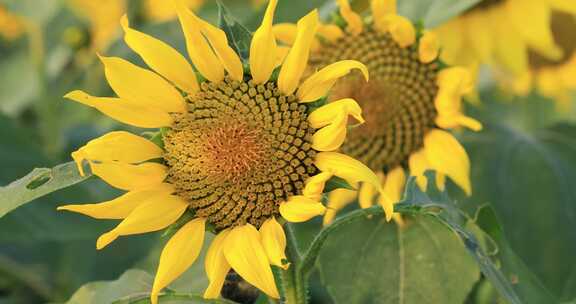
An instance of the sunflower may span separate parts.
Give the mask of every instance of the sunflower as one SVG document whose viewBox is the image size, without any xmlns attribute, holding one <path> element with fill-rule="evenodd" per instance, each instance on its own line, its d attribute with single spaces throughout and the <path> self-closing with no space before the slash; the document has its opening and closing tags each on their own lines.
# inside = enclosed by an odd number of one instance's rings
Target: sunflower
<svg viewBox="0 0 576 304">
<path fill-rule="evenodd" d="M 0 4 L 0 37 L 8 41 L 17 39 L 19 37 L 23 34 L 25 29 L 24 24 L 21 18 L 9 12 L 4 6 Z"/>
<path fill-rule="evenodd" d="M 341 148 L 343 152 L 360 160 L 380 175 L 384 195 L 377 196 L 378 192 L 371 184 L 365 183 L 360 186 L 360 191 L 337 189 L 330 194 L 329 201 L 330 207 L 324 218 L 324 224 L 330 223 L 338 210 L 358 198 L 360 206 L 364 208 L 373 205 L 375 200 L 385 205 L 400 201 L 406 180 L 406 169 L 417 178 L 418 185 L 425 190 L 427 181 L 423 173 L 429 169 L 437 171 L 437 185 L 442 188 L 447 175 L 467 193 L 472 193 L 469 178 L 469 159 L 461 144 L 445 129 L 464 127 L 477 131 L 481 129 L 481 123 L 461 113 L 461 96 L 469 92 L 473 86 L 470 73 L 463 67 L 445 67 L 438 60 L 438 42 L 434 33 L 429 31 L 417 31 L 409 20 L 396 14 L 396 1 L 371 0 L 372 22 L 367 22 L 350 8 L 348 1 L 338 0 L 339 11 L 346 28 L 333 24 L 322 24 L 313 43 L 312 63 L 314 68 L 322 68 L 332 61 L 347 58 L 357 60 L 367 65 L 372 74 L 370 82 L 363 82 L 358 74 L 351 74 L 346 81 L 336 84 L 328 100 L 336 100 L 344 95 L 351 96 L 359 102 L 365 113 L 366 123 L 351 130 L 348 139 Z M 289 45 L 294 41 L 296 27 L 292 24 L 278 24 L 274 29 L 281 41 Z M 402 219 L 394 217 L 400 223 Z M 341 124 L 346 124 L 342 117 Z"/>
<path fill-rule="evenodd" d="M 154 22 L 164 22 L 169 21 L 177 17 L 177 13 L 175 12 L 171 1 L 161 0 L 145 0 L 143 3 L 143 10 L 145 18 Z M 206 0 L 183 0 L 184 4 L 190 9 L 196 11 L 203 5 Z"/>
<path fill-rule="evenodd" d="M 68 0 L 67 4 L 72 10 L 76 14 L 87 21 L 90 26 L 90 45 L 93 51 L 101 51 L 106 49 L 114 41 L 119 30 L 118 25 L 118 21 L 123 14 L 125 14 L 127 5 L 125 0 L 103 0 L 99 1 L 85 0 Z M 72 37 L 77 36 L 76 31 L 71 29 L 67 34 Z"/>
<path fill-rule="evenodd" d="M 144 0 L 143 7 L 145 18 L 154 22 L 165 22 L 174 19 L 177 15 L 173 8 L 173 4 L 169 1 L 163 0 Z M 207 2 L 210 2 L 206 0 L 184 0 L 184 2 L 190 9 L 195 11 L 199 9 Z M 253 6 L 257 8 L 264 4 L 268 0 L 251 0 Z"/>
<path fill-rule="evenodd" d="M 362 123 L 361 109 L 350 97 L 322 106 L 322 99 L 339 78 L 358 68 L 368 80 L 367 68 L 359 62 L 350 60 L 335 62 L 300 82 L 308 61 L 310 47 L 318 25 L 318 13 L 314 10 L 299 21 L 294 45 L 280 65 L 272 25 L 277 0 L 269 1 L 262 23 L 252 37 L 246 64 L 228 44 L 226 33 L 199 18 L 182 3 L 178 2 L 176 8 L 185 38 L 188 53 L 195 70 L 182 55 L 160 40 L 130 28 L 126 16 L 121 20 L 126 42 L 153 71 L 139 67 L 120 58 L 101 56 L 107 80 L 118 97 L 95 97 L 81 91 L 72 91 L 65 97 L 94 108 L 121 122 L 144 128 L 161 128 L 162 146 L 148 139 L 123 131 L 112 132 L 91 141 L 71 154 L 83 175 L 83 163 L 87 162 L 92 173 L 114 187 L 128 192 L 108 202 L 60 206 L 58 210 L 68 210 L 100 219 L 123 219 L 118 226 L 98 237 L 97 248 L 102 249 L 119 237 L 161 230 L 193 213 L 193 219 L 189 220 L 172 236 L 163 249 L 151 294 L 152 303 L 156 303 L 159 292 L 188 268 L 200 254 L 206 228 L 217 233 L 207 252 L 205 268 L 210 282 L 204 296 L 209 299 L 218 297 L 227 273 L 232 269 L 250 283 L 271 297 L 279 297 L 270 265 L 289 268 L 285 253 L 286 239 L 281 222 L 302 222 L 325 212 L 326 207 L 320 202 L 325 183 L 334 175 L 352 183 L 367 182 L 379 188 L 378 177 L 363 164 L 347 155 L 335 152 L 344 140 L 347 132 L 345 123 L 350 115 Z M 392 214 L 390 205 L 385 207 L 388 217 Z"/>
<path fill-rule="evenodd" d="M 574 50 L 572 33 L 575 29 L 573 17 L 568 17 L 576 14 L 576 3 L 572 0 L 483 0 L 466 11 L 461 15 L 435 29 L 442 46 L 442 59 L 448 63 L 464 65 L 477 68 L 479 64 L 487 64 L 498 68 L 498 73 L 505 73 L 504 80 L 514 79 L 516 91 L 528 92 L 534 84 L 546 95 L 556 97 L 562 95 L 567 87 L 574 87 L 574 79 L 566 79 L 565 74 L 574 75 Z"/>
<path fill-rule="evenodd" d="M 526 95 L 530 92 L 532 88 L 536 88 L 541 95 L 554 99 L 561 110 L 569 110 L 571 98 L 571 94 L 576 91 L 576 41 L 573 36 L 576 31 L 576 2 L 572 14 L 556 12 L 552 15 L 552 21 L 551 26 L 554 39 L 564 54 L 555 60 L 547 58 L 532 50 L 528 51 L 529 67 L 527 72 L 513 79 L 512 87 L 517 94 L 522 95 Z"/>
</svg>

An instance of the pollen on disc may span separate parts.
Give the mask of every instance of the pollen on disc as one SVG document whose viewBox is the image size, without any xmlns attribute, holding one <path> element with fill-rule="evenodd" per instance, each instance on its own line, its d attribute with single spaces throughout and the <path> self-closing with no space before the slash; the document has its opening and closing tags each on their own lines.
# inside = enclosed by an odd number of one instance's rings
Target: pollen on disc
<svg viewBox="0 0 576 304">
<path fill-rule="evenodd" d="M 362 161 L 374 170 L 387 170 L 405 163 L 410 155 L 422 147 L 425 134 L 435 126 L 434 121 L 437 114 L 433 103 L 438 89 L 436 83 L 438 67 L 436 62 L 426 64 L 419 61 L 418 52 L 414 46 L 403 48 L 398 45 L 389 34 L 382 34 L 368 26 L 360 35 L 346 35 L 334 43 L 324 44 L 313 60 L 313 64 L 318 68 L 339 60 L 350 59 L 357 60 L 365 64 L 370 72 L 370 82 L 365 82 L 360 74 L 353 74 L 338 82 L 328 99 L 336 100 L 342 98 L 353 98 L 361 105 L 366 123 L 351 130 L 342 148 L 343 152 Z"/>
<path fill-rule="evenodd" d="M 318 172 L 313 162 L 316 153 L 311 147 L 312 130 L 307 121 L 308 107 L 299 103 L 294 96 L 282 96 L 273 82 L 255 86 L 251 81 L 240 82 L 227 79 L 219 84 L 207 82 L 202 83 L 200 91 L 187 99 L 188 113 L 173 114 L 175 124 L 164 136 L 165 153 L 164 157 L 169 167 L 168 182 L 175 185 L 177 194 L 188 201 L 197 216 L 204 217 L 218 229 L 249 223 L 259 227 L 266 219 L 279 214 L 279 204 L 302 190 L 306 179 Z"/>
</svg>

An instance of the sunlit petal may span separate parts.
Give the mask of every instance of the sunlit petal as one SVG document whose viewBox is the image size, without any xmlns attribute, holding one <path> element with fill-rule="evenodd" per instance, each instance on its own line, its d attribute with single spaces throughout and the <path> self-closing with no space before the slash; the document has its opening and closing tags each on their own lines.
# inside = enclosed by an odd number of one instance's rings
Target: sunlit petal
<svg viewBox="0 0 576 304">
<path fill-rule="evenodd" d="M 186 108 L 184 99 L 180 93 L 169 83 L 164 79 L 155 73 L 137 66 L 123 59 L 116 57 L 109 57 L 99 56 L 105 67 L 105 74 L 109 84 L 119 97 L 143 106 L 168 112 L 185 112 Z"/>
<path fill-rule="evenodd" d="M 297 95 L 301 103 L 302 102 L 311 102 L 319 99 L 327 95 L 328 92 L 338 79 L 348 74 L 354 69 L 359 69 L 362 73 L 367 82 L 369 78 L 369 76 L 367 67 L 359 61 L 351 60 L 344 60 L 328 65 L 317 72 L 304 81 L 297 91 Z"/>
<path fill-rule="evenodd" d="M 250 48 L 250 68 L 253 80 L 255 84 L 260 84 L 268 81 L 275 67 L 276 59 L 277 46 L 272 27 L 274 13 L 277 4 L 277 0 L 270 0 L 260 27 L 254 32 Z"/>
<path fill-rule="evenodd" d="M 285 253 L 286 247 L 286 237 L 282 226 L 278 223 L 274 217 L 272 217 L 264 222 L 260 228 L 259 232 L 260 232 L 262 239 L 262 244 L 269 259 L 270 264 L 280 267 L 284 269 L 288 269 L 290 263 L 286 263 L 286 257 Z"/>
<path fill-rule="evenodd" d="M 435 170 L 448 176 L 469 195 L 471 194 L 471 187 L 469 175 L 470 171 L 470 162 L 467 153 L 458 141 L 450 133 L 438 129 L 434 129 L 427 134 L 424 139 L 424 150 L 428 161 Z"/>
<path fill-rule="evenodd" d="M 77 90 L 69 93 L 64 97 L 94 108 L 95 108 L 104 114 L 114 119 L 124 123 L 138 127 L 147 128 L 154 128 L 167 127 L 171 125 L 173 121 L 170 115 L 164 111 L 136 104 L 120 98 L 100 97 L 93 97 L 81 91 Z"/>
<path fill-rule="evenodd" d="M 59 210 L 65 210 L 83 214 L 98 219 L 125 219 L 133 210 L 141 205 L 151 201 L 160 202 L 174 192 L 173 186 L 169 184 L 159 184 L 149 189 L 141 190 L 136 190 L 128 192 L 117 198 L 104 202 L 92 204 L 78 204 L 61 206 L 56 209 Z"/>
<path fill-rule="evenodd" d="M 176 196 L 172 195 L 164 198 L 160 201 L 149 201 L 139 206 L 130 213 L 120 224 L 110 231 L 101 235 L 97 241 L 97 249 L 102 249 L 112 242 L 120 236 L 138 234 L 161 230 L 173 223 L 182 215 L 189 206 L 187 202 Z"/>
<path fill-rule="evenodd" d="M 161 254 L 158 268 L 153 285 L 150 297 L 152 304 L 158 303 L 158 293 L 165 287 L 177 278 L 191 266 L 197 258 L 202 248 L 205 232 L 205 218 L 196 218 L 187 223 L 174 234 L 166 244 Z"/>
<path fill-rule="evenodd" d="M 316 216 L 324 214 L 327 208 L 321 203 L 317 201 L 301 195 L 290 197 L 287 202 L 280 203 L 279 211 L 283 218 L 290 222 L 304 222 Z"/>
<path fill-rule="evenodd" d="M 202 26 L 194 14 L 179 0 L 174 0 L 178 14 L 178 17 L 185 37 L 188 54 L 197 70 L 207 79 L 213 82 L 221 82 L 224 78 L 224 68 L 222 63 L 209 44 L 201 32 Z"/>
<path fill-rule="evenodd" d="M 206 254 L 205 261 L 205 270 L 209 280 L 209 284 L 204 293 L 203 297 L 207 299 L 215 299 L 219 297 L 223 285 L 230 268 L 230 266 L 227 261 L 224 254 L 224 242 L 230 231 L 227 228 L 226 230 L 220 231 L 213 240 Z"/>
<path fill-rule="evenodd" d="M 144 163 L 136 165 L 114 162 L 109 162 L 97 163 L 95 162 L 90 164 L 92 172 L 113 187 L 124 190 L 135 190 L 149 187 L 153 185 L 162 183 L 167 175 L 167 168 L 163 165 L 156 163 Z"/>
<path fill-rule="evenodd" d="M 229 234 L 224 241 L 224 254 L 231 267 L 245 280 L 265 293 L 270 297 L 278 299 L 279 295 L 269 263 L 268 257 L 262 244 L 260 234 L 252 224 L 247 224 L 242 226 L 232 228 Z"/>
<path fill-rule="evenodd" d="M 278 89 L 285 95 L 290 95 L 295 91 L 299 84 L 301 78 L 307 66 L 311 46 L 319 23 L 317 10 L 313 10 L 313 11 L 298 21 L 297 25 L 298 29 L 295 41 L 284 62 L 281 68 L 278 80 Z"/>
<path fill-rule="evenodd" d="M 189 93 L 194 93 L 199 90 L 196 76 L 191 66 L 185 58 L 177 51 L 167 44 L 153 37 L 130 28 L 126 14 L 121 19 L 121 24 L 124 30 L 125 34 L 124 38 L 128 46 L 141 56 L 148 66 L 183 90 Z"/>
</svg>

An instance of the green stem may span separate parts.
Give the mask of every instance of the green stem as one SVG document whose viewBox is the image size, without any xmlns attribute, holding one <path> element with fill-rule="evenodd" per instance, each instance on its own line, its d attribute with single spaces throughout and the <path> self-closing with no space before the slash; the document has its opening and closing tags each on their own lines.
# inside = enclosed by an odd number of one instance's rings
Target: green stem
<svg viewBox="0 0 576 304">
<path fill-rule="evenodd" d="M 236 302 L 224 299 L 205 299 L 200 295 L 188 293 L 167 293 L 163 294 L 160 294 L 158 298 L 164 302 L 180 300 L 187 301 L 192 301 L 195 303 L 201 303 L 224 304 L 237 304 Z M 113 302 L 113 304 L 151 304 L 149 294 L 143 294 L 141 295 L 136 295 L 125 299 L 121 299 Z"/>
<path fill-rule="evenodd" d="M 301 264 L 302 258 L 293 228 L 290 224 L 285 224 L 285 230 L 287 237 L 287 247 L 288 259 L 292 264 L 288 269 L 282 270 L 280 274 L 282 290 L 283 291 L 284 303 L 291 304 L 307 304 L 308 294 L 307 282 L 302 275 L 300 264 Z"/>
</svg>

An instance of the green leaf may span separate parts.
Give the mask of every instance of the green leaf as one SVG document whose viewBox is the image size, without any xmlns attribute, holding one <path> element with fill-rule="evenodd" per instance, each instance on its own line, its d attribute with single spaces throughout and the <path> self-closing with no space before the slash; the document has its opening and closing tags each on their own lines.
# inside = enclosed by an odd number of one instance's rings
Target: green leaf
<svg viewBox="0 0 576 304">
<path fill-rule="evenodd" d="M 75 292 L 66 304 L 98 304 L 111 303 L 116 300 L 129 295 L 136 294 L 144 294 L 149 293 L 152 287 L 153 277 L 145 271 L 135 269 L 131 269 L 122 274 L 117 280 L 111 281 L 102 281 L 87 283 Z"/>
<path fill-rule="evenodd" d="M 504 231 L 512 247 L 526 264 L 543 282 L 548 289 L 561 300 L 568 300 L 576 297 L 576 265 L 572 262 L 576 254 L 576 190 L 574 183 L 576 174 L 576 126 L 564 124 L 548 128 L 528 129 L 513 119 L 485 120 L 485 130 L 477 136 L 464 136 L 464 143 L 471 158 L 472 168 L 472 179 L 475 186 L 475 194 L 470 200 L 474 202 L 487 202 L 491 204 L 503 224 Z"/>
<path fill-rule="evenodd" d="M 428 188 L 426 192 L 422 192 L 416 184 L 415 178 L 411 177 L 407 183 L 403 200 L 394 206 L 396 212 L 412 214 L 429 214 L 434 216 L 442 222 L 459 236 L 468 251 L 475 259 L 485 277 L 487 278 L 505 299 L 514 304 L 518 304 L 522 303 L 512 284 L 511 280 L 504 275 L 486 253 L 478 239 L 476 234 L 468 229 L 471 223 L 463 211 L 459 209 L 454 201 L 452 201 L 446 192 L 442 192 L 437 188 L 435 183 L 430 181 L 435 181 L 435 174 L 429 171 L 425 173 L 429 181 Z"/>
<path fill-rule="evenodd" d="M 514 286 L 518 293 L 523 299 L 525 303 L 557 303 L 558 301 L 546 288 L 538 278 L 530 271 L 519 257 L 512 249 L 506 238 L 495 213 L 492 207 L 485 205 L 480 208 L 477 212 L 475 222 L 483 231 L 489 235 L 490 240 L 494 241 L 497 248 L 497 252 L 495 256 L 500 263 L 500 270 L 504 273 L 513 281 L 522 281 Z"/>
<path fill-rule="evenodd" d="M 10 116 L 14 116 L 22 112 L 28 106 L 32 103 L 39 93 L 39 79 L 32 61 L 29 54 L 24 51 L 19 51 L 7 56 L 2 56 L 0 63 L 0 69 L 3 75 L 10 75 L 10 77 L 4 76 L 0 82 L 0 111 L 5 114 Z"/>
<path fill-rule="evenodd" d="M 399 228 L 396 224 L 386 222 L 382 216 L 360 218 L 341 227 L 327 239 L 319 258 L 321 277 L 329 292 L 337 303 L 462 303 L 480 275 L 474 260 L 463 247 L 458 237 L 435 218 L 427 216 L 417 216 L 409 219 L 406 228 Z"/>
<path fill-rule="evenodd" d="M 37 168 L 22 178 L 11 183 L 4 187 L 0 187 L 0 218 L 16 208 L 33 200 L 60 189 L 65 188 L 85 180 L 88 176 L 80 176 L 75 164 L 72 162 L 62 164 L 58 165 L 53 168 Z"/>
<path fill-rule="evenodd" d="M 327 193 L 339 188 L 342 188 L 352 190 L 357 190 L 352 186 L 345 180 L 339 177 L 335 176 L 333 176 L 326 182 L 325 186 L 324 193 Z"/>
<path fill-rule="evenodd" d="M 226 8 L 222 3 L 218 1 L 218 11 L 219 27 L 225 32 L 228 39 L 228 43 L 244 61 L 247 61 L 249 57 L 249 52 L 252 35 L 250 31 L 237 21 L 231 16 Z"/>
</svg>

